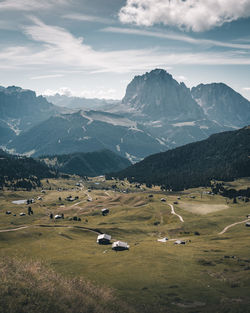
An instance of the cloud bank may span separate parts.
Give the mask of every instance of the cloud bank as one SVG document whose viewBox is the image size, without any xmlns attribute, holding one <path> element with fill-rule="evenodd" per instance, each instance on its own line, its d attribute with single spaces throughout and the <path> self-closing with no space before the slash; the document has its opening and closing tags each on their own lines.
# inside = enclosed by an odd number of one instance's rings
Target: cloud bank
<svg viewBox="0 0 250 313">
<path fill-rule="evenodd" d="M 12 10 L 27 11 L 31 11 L 41 9 L 50 9 L 51 7 L 68 4 L 71 1 L 63 0 L 48 0 L 44 1 L 40 0 L 4 0 L 0 2 L 0 10 Z"/>
<path fill-rule="evenodd" d="M 245 18 L 250 16 L 250 0 L 168 0 L 127 0 L 126 5 L 122 7 L 119 13 L 119 18 L 122 23 L 134 23 L 138 25 L 149 26 L 161 23 L 171 26 L 175 26 L 184 30 L 198 32 L 209 30 L 217 26 L 220 26 L 227 22 L 231 22 L 240 18 Z"/>
<path fill-rule="evenodd" d="M 161 67 L 165 68 L 180 64 L 226 64 L 249 65 L 250 60 L 248 51 L 237 50 L 214 52 L 209 51 L 193 52 L 184 51 L 172 52 L 171 49 L 160 49 L 157 47 L 149 49 L 104 50 L 96 49 L 91 46 L 86 44 L 84 38 L 75 36 L 64 28 L 47 24 L 32 16 L 30 25 L 26 25 L 22 29 L 25 35 L 33 42 L 28 45 L 24 46 L 17 45 L 4 48 L 0 50 L 0 69 L 5 70 L 15 70 L 13 71 L 28 69 L 37 70 L 38 74 L 30 78 L 34 80 L 49 78 L 66 76 L 69 73 L 77 71 L 85 71 L 93 74 L 98 73 L 110 72 L 117 73 L 129 73 L 148 70 L 157 67 Z"/>
</svg>

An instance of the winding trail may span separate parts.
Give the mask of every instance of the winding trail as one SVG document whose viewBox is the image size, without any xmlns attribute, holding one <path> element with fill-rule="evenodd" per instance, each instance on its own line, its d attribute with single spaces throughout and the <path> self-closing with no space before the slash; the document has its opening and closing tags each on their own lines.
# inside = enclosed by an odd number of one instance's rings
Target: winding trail
<svg viewBox="0 0 250 313">
<path fill-rule="evenodd" d="M 231 224 L 227 226 L 219 233 L 217 234 L 221 235 L 225 233 L 228 229 L 239 224 L 243 224 L 244 223 L 249 222 L 249 219 L 242 221 Z"/>
<path fill-rule="evenodd" d="M 93 199 L 88 192 L 85 192 L 85 193 L 90 201 L 93 201 Z"/>
<path fill-rule="evenodd" d="M 21 227 L 12 229 L 0 230 L 0 233 L 9 232 L 16 231 L 28 228 L 31 226 L 21 226 Z"/>
<path fill-rule="evenodd" d="M 174 206 L 172 204 L 168 204 L 171 208 L 171 214 L 175 215 L 179 218 L 181 222 L 185 222 L 184 221 L 181 215 L 177 214 L 174 209 Z"/>
<path fill-rule="evenodd" d="M 78 226 L 74 226 L 56 225 L 48 225 L 42 224 L 40 225 L 26 225 L 18 228 L 12 229 L 10 229 L 0 230 L 0 233 L 10 232 L 12 231 L 16 231 L 33 227 L 47 228 L 70 228 L 81 229 L 96 233 L 97 235 L 102 234 L 102 232 L 97 229 L 87 228 L 89 227 Z"/>
<path fill-rule="evenodd" d="M 70 206 L 69 208 L 71 208 L 80 204 L 86 201 L 84 200 L 79 202 L 78 202 Z"/>
</svg>

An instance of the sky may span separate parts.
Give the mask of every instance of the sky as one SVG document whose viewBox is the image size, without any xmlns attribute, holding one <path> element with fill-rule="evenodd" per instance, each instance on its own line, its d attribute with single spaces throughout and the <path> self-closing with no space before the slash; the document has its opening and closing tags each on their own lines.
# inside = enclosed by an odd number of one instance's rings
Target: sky
<svg viewBox="0 0 250 313">
<path fill-rule="evenodd" d="M 14 85 L 33 90 L 40 94 L 52 95 L 56 93 L 91 98 L 120 99 L 124 96 L 127 84 L 136 76 L 160 67 L 166 70 L 178 81 L 182 81 L 190 88 L 201 83 L 224 82 L 250 100 L 250 0 L 82 0 L 0 0 L 0 85 L 5 87 Z"/>
</svg>

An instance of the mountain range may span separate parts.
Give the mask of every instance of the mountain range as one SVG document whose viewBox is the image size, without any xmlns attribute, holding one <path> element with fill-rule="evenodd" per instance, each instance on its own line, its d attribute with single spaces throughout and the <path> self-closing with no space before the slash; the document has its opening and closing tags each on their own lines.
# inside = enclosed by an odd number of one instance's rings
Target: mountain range
<svg viewBox="0 0 250 313">
<path fill-rule="evenodd" d="M 201 84 L 191 89 L 187 88 L 184 83 L 178 83 L 167 71 L 160 69 L 156 69 L 141 76 L 136 76 L 128 85 L 124 98 L 119 102 L 115 101 L 103 104 L 102 100 L 88 99 L 88 106 L 92 104 L 95 110 L 78 110 L 77 107 L 83 108 L 80 100 L 58 96 L 50 99 L 61 106 L 50 103 L 42 96 L 37 97 L 34 92 L 16 87 L 0 88 L 0 146 L 9 151 L 34 156 L 64 154 L 79 152 L 91 152 L 102 149 L 109 149 L 128 159 L 132 162 L 136 162 L 151 154 L 168 150 L 188 143 L 207 138 L 212 134 L 244 127 L 250 123 L 250 102 L 232 89 L 223 83 Z"/>
<path fill-rule="evenodd" d="M 208 139 L 202 141 L 189 144 L 161 153 L 155 154 L 145 158 L 144 160 L 125 169 L 117 173 L 112 173 L 107 177 L 116 177 L 122 179 L 126 178 L 130 181 L 149 184 L 162 185 L 167 189 L 180 190 L 187 188 L 202 186 L 209 186 L 212 179 L 227 181 L 242 177 L 250 177 L 250 125 L 239 130 L 223 132 L 218 134 L 211 135 Z"/>
<path fill-rule="evenodd" d="M 0 114 L 1 140 L 0 144 L 4 144 L 8 142 L 8 141 L 21 133 L 26 131 L 52 116 L 60 112 L 59 108 L 48 102 L 44 97 L 40 96 L 37 97 L 35 92 L 30 90 L 26 90 L 19 87 L 11 86 L 6 88 L 0 86 Z M 4 138 L 2 138 L 2 134 L 5 134 Z"/>
<path fill-rule="evenodd" d="M 108 100 L 104 99 L 92 98 L 77 97 L 68 95 L 62 95 L 57 93 L 54 95 L 47 95 L 43 96 L 47 99 L 48 102 L 52 103 L 57 106 L 71 109 L 86 110 L 102 110 L 106 107 L 114 104 L 119 103 L 119 100 L 114 100 L 110 99 Z"/>
</svg>

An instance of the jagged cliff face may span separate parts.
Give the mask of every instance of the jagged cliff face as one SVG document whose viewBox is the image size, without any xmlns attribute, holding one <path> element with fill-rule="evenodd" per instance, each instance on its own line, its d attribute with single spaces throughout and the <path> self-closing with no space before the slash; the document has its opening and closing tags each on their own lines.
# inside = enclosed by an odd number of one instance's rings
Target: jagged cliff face
<svg viewBox="0 0 250 313">
<path fill-rule="evenodd" d="M 29 129 L 33 126 L 47 119 L 58 111 L 56 107 L 52 104 L 47 101 L 44 97 L 40 96 L 37 97 L 35 92 L 30 90 L 26 90 L 19 87 L 13 86 L 5 88 L 0 86 L 0 128 L 4 128 L 1 132 L 5 134 L 4 136 L 0 135 L 0 144 L 4 144 L 15 137 L 15 135 L 19 135 L 21 132 Z"/>
<path fill-rule="evenodd" d="M 196 87 L 193 87 L 191 91 L 193 97 L 202 109 L 207 119 L 213 120 L 219 123 L 219 124 L 234 127 L 241 127 L 249 124 L 250 118 L 250 102 L 238 93 L 228 86 L 222 83 L 214 83 L 210 84 L 201 84 Z"/>
<path fill-rule="evenodd" d="M 184 83 L 179 83 L 169 74 L 165 70 L 157 69 L 140 76 L 136 76 L 128 86 L 126 92 L 126 94 L 122 101 L 123 104 L 127 104 L 127 106 L 145 114 L 148 115 L 153 119 L 162 118 L 173 121 L 178 120 L 178 121 L 191 119 L 192 120 L 201 118 L 203 114 L 201 109 L 194 100 L 191 95 L 190 90 L 186 87 Z"/>
<path fill-rule="evenodd" d="M 3 88 L 3 86 L 0 90 L 0 116 L 3 117 L 19 118 L 24 116 L 46 112 L 51 109 L 53 105 L 47 101 L 44 97 L 40 96 L 37 97 L 35 92 L 30 90 L 25 90 L 19 87 L 11 86 L 12 87 Z"/>
</svg>

